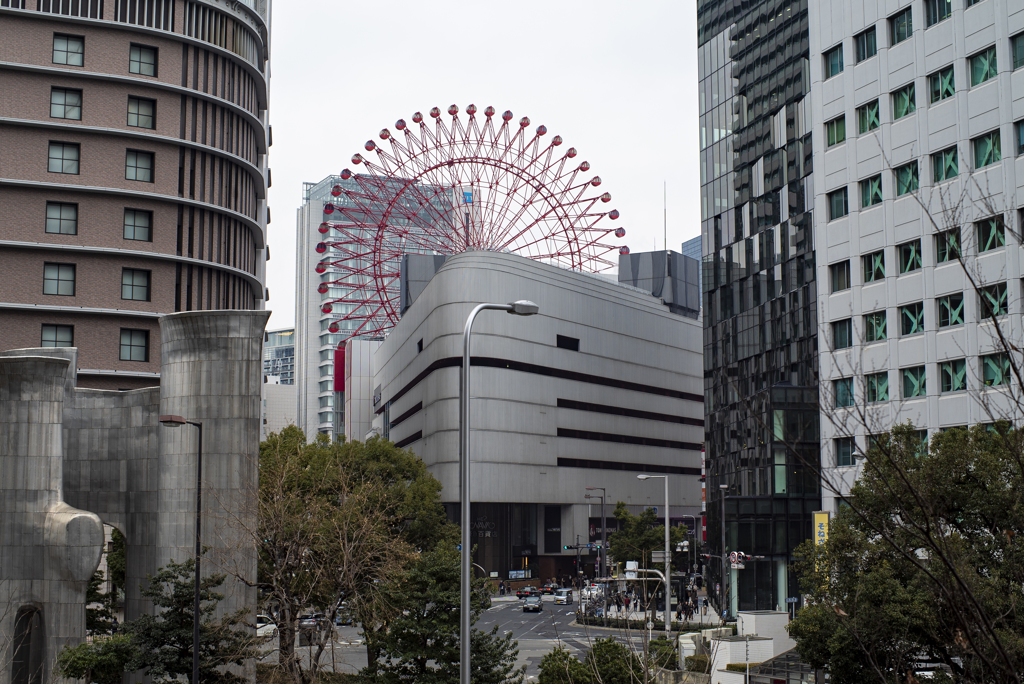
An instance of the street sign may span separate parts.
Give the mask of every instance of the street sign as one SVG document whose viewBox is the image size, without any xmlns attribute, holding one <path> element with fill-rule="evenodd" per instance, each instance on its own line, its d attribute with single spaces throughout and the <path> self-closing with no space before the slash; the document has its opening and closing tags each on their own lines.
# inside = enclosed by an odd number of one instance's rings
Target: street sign
<svg viewBox="0 0 1024 684">
<path fill-rule="evenodd" d="M 731 568 L 734 569 L 745 569 L 745 565 L 742 563 L 731 563 Z"/>
<path fill-rule="evenodd" d="M 634 570 L 638 570 L 638 562 L 636 561 L 626 561 L 626 568 L 624 568 L 628 571 L 631 570 L 636 571 Z"/>
<path fill-rule="evenodd" d="M 798 597 L 788 597 L 787 596 L 786 601 L 787 604 L 798 603 Z"/>
<path fill-rule="evenodd" d="M 652 551 L 652 562 L 657 563 L 664 563 L 666 560 L 666 556 L 665 551 Z"/>
<path fill-rule="evenodd" d="M 648 630 L 652 630 L 654 625 L 653 626 L 653 622 L 649 622 L 651 621 L 647 622 L 646 627 Z"/>
<path fill-rule="evenodd" d="M 461 552 L 462 549 L 461 544 L 458 544 L 457 546 L 457 550 Z"/>
</svg>

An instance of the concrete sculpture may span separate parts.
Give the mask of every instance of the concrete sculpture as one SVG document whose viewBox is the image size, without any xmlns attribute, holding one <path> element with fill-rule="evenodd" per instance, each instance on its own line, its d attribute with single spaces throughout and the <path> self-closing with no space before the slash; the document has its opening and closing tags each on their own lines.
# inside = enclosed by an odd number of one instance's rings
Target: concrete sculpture
<svg viewBox="0 0 1024 684">
<path fill-rule="evenodd" d="M 85 591 L 101 557 L 104 523 L 120 528 L 127 540 L 126 619 L 131 619 L 152 609 L 138 591 L 145 578 L 172 559 L 182 561 L 191 556 L 194 539 L 196 431 L 164 428 L 156 421 L 159 414 L 180 414 L 204 423 L 204 487 L 203 544 L 211 548 L 203 571 L 236 574 L 248 581 L 228 580 L 221 612 L 255 607 L 255 551 L 246 536 L 254 521 L 251 500 L 257 481 L 263 334 L 269 311 L 206 311 L 172 314 L 161 318 L 161 387 L 119 392 L 74 388 L 77 351 L 73 348 L 22 349 L 0 352 L 0 684 L 42 684 L 52 680 L 52 664 L 60 649 L 85 637 Z"/>
</svg>

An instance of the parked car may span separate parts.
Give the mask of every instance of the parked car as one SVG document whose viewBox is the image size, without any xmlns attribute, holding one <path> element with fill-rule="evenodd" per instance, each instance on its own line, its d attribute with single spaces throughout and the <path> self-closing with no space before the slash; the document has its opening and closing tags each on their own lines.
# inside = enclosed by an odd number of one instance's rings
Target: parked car
<svg viewBox="0 0 1024 684">
<path fill-rule="evenodd" d="M 547 595 L 552 595 L 559 589 L 559 585 L 555 583 L 550 583 L 544 585 L 541 589 L 541 593 Z"/>
<path fill-rule="evenodd" d="M 297 628 L 301 631 L 323 630 L 326 626 L 326 617 L 321 613 L 308 613 L 298 615 Z"/>
<path fill-rule="evenodd" d="M 257 615 L 256 630 L 256 636 L 259 638 L 272 638 L 278 635 L 278 629 L 276 625 L 270 617 L 266 615 Z"/>
<path fill-rule="evenodd" d="M 543 609 L 541 597 L 536 595 L 526 596 L 523 605 L 523 612 L 541 612 Z"/>
<path fill-rule="evenodd" d="M 335 620 L 335 626 L 345 626 L 354 624 L 354 620 L 353 615 L 346 602 L 343 602 L 339 605 Z"/>
<path fill-rule="evenodd" d="M 555 604 L 560 605 L 569 605 L 573 604 L 573 589 L 563 588 L 555 591 Z"/>
<path fill-rule="evenodd" d="M 538 598 L 541 594 L 540 590 L 535 587 L 530 586 L 526 586 L 517 590 L 516 593 L 517 598 L 521 599 L 532 596 L 537 596 Z"/>
</svg>

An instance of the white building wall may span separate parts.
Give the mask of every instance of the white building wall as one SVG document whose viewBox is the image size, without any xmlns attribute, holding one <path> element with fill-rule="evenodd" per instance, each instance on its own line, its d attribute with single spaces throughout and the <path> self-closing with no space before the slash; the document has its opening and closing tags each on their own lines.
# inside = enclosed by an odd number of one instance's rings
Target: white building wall
<svg viewBox="0 0 1024 684">
<path fill-rule="evenodd" d="M 344 431 L 346 441 L 364 441 L 371 430 L 373 418 L 372 402 L 374 382 L 372 363 L 373 353 L 380 345 L 379 341 L 353 339 L 346 342 L 345 362 Z"/>
<path fill-rule="evenodd" d="M 824 406 L 821 429 L 823 470 L 842 492 L 848 492 L 861 465 L 837 466 L 835 439 L 852 433 L 860 450 L 867 448 L 867 436 L 908 420 L 930 436 L 947 427 L 989 422 L 1010 412 L 1007 390 L 986 388 L 982 381 L 980 356 L 998 350 L 992 322 L 980 322 L 980 302 L 958 262 L 937 263 L 936 232 L 960 224 L 966 267 L 981 285 L 1006 284 L 1009 314 L 998 319 L 1008 340 L 1022 340 L 1020 216 L 1018 210 L 1024 191 L 1024 172 L 1015 122 L 1024 118 L 1024 68 L 1014 71 L 1010 38 L 1024 31 L 1024 3 L 1008 0 L 984 0 L 967 9 L 964 0 L 953 0 L 951 16 L 927 28 L 924 3 L 905 0 L 825 0 L 809 4 L 813 120 L 815 184 L 815 241 L 819 295 L 819 352 L 823 402 L 833 402 L 833 381 L 853 377 L 855 404 L 865 410 L 866 422 L 857 417 L 858 410 Z M 1006 246 L 979 255 L 974 222 L 996 215 L 1004 215 Z M 1000 133 L 1002 161 L 975 170 L 972 140 L 995 130 Z M 970 56 L 995 46 L 999 74 L 989 81 L 970 86 Z M 938 297 L 963 292 L 965 315 L 964 325 L 938 328 Z M 941 393 L 940 363 L 965 358 L 968 384 L 965 391 Z M 935 180 L 931 155 L 955 145 L 958 151 L 958 176 L 951 180 Z M 956 94 L 931 104 L 929 76 L 952 64 Z M 926 367 L 926 396 L 903 398 L 901 370 L 918 366 Z M 864 375 L 877 372 L 888 373 L 889 400 L 866 405 Z M 917 160 L 919 191 L 896 198 L 896 167 Z M 901 334 L 900 306 L 923 302 L 924 333 Z M 898 245 L 921 240 L 922 268 L 900 275 Z M 889 18 L 909 7 L 914 31 L 910 38 L 892 46 Z M 916 111 L 894 122 L 893 92 L 914 83 Z M 880 128 L 860 134 L 857 125 L 857 108 L 878 98 Z M 864 315 L 885 310 L 887 339 L 866 344 Z M 880 250 L 884 251 L 885 279 L 866 284 L 862 256 Z M 883 202 L 862 209 L 860 181 L 881 174 Z M 855 36 L 874 26 L 878 54 L 857 64 Z M 829 221 L 828 193 L 847 187 L 850 215 Z M 838 292 L 831 291 L 830 266 L 849 260 L 853 286 Z M 832 323 L 852 318 L 852 348 L 834 349 Z M 844 71 L 824 80 L 824 53 L 842 44 Z M 826 122 L 845 116 L 846 142 L 827 147 Z M 827 487 L 822 492 L 824 510 L 837 511 L 837 499 Z M 961 218 L 950 223 L 947 209 L 964 197 Z"/>
<path fill-rule="evenodd" d="M 280 384 L 275 376 L 268 376 L 267 381 L 263 386 L 261 432 L 261 440 L 265 440 L 271 433 L 278 433 L 286 427 L 296 423 L 296 407 L 297 401 L 296 386 Z"/>
</svg>

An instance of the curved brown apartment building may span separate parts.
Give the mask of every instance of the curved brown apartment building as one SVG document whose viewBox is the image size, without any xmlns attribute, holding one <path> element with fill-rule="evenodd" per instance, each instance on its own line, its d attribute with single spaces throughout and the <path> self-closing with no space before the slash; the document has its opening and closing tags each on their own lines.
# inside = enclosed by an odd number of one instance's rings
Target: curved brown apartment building
<svg viewBox="0 0 1024 684">
<path fill-rule="evenodd" d="M 160 369 L 158 316 L 165 313 L 194 310 L 264 308 L 265 284 L 268 166 L 269 0 L 0 0 L 0 348 L 71 346 L 79 347 L 79 386 L 114 389 L 153 386 Z"/>
</svg>

